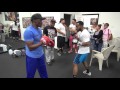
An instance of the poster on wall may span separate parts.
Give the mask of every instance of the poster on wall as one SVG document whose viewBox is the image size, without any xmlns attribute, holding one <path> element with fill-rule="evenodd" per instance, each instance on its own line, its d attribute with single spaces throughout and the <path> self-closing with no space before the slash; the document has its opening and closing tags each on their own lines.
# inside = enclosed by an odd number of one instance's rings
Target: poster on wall
<svg viewBox="0 0 120 90">
<path fill-rule="evenodd" d="M 4 12 L 5 17 L 5 21 L 14 21 L 14 20 L 19 18 L 19 13 L 17 12 Z"/>
<path fill-rule="evenodd" d="M 31 22 L 31 18 L 29 17 L 23 17 L 22 20 L 23 28 L 27 28 L 30 24 Z"/>
<path fill-rule="evenodd" d="M 45 29 L 43 28 L 50 24 L 50 21 L 55 18 L 52 16 L 48 16 L 50 17 L 44 17 L 42 18 L 46 18 L 46 19 L 42 21 L 42 29 Z"/>
<path fill-rule="evenodd" d="M 99 14 L 82 14 L 82 16 L 84 19 L 84 27 L 89 27 L 90 29 L 92 25 L 93 26 L 95 23 L 98 24 L 99 18 Z"/>
<path fill-rule="evenodd" d="M 98 24 L 98 18 L 91 18 L 90 21 L 90 25 Z"/>
</svg>

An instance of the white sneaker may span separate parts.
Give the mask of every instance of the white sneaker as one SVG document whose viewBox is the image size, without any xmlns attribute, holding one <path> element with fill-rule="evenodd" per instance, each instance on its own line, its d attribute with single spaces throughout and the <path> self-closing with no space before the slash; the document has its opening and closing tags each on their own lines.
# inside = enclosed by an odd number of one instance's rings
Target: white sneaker
<svg viewBox="0 0 120 90">
<path fill-rule="evenodd" d="M 87 70 L 86 70 L 82 72 L 84 73 L 82 74 L 88 74 L 86 75 L 91 76 L 91 72 L 87 73 Z"/>
</svg>

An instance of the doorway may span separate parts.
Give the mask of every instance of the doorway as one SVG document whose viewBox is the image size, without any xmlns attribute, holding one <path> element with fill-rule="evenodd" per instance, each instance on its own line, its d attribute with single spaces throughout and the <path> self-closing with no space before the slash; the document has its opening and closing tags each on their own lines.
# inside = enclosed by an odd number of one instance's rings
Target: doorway
<svg viewBox="0 0 120 90">
<path fill-rule="evenodd" d="M 69 27 L 69 26 L 71 22 L 72 14 L 64 14 L 64 16 L 65 22 L 67 27 Z M 65 45 L 66 50 L 68 47 L 69 49 L 69 40 L 70 39 L 66 38 Z M 67 38 L 69 36 L 69 30 L 67 30 L 67 33 L 66 31 L 67 34 Z"/>
<path fill-rule="evenodd" d="M 71 22 L 71 16 L 73 15 L 69 14 L 64 14 L 64 18 L 67 26 L 69 26 Z"/>
</svg>

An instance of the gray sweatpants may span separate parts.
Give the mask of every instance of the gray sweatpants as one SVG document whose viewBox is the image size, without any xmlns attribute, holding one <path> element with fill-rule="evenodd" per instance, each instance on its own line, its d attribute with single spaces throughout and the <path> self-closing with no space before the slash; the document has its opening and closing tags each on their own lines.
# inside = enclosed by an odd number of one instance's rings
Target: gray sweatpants
<svg viewBox="0 0 120 90">
<path fill-rule="evenodd" d="M 51 62 L 52 59 L 54 59 L 54 47 L 52 47 L 46 46 L 45 48 L 45 52 L 46 62 Z"/>
</svg>

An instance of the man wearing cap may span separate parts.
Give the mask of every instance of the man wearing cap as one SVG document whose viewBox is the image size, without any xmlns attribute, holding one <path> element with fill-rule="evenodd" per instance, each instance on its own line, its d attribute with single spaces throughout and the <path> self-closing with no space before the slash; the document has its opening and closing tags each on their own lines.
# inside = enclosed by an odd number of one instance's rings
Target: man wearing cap
<svg viewBox="0 0 120 90">
<path fill-rule="evenodd" d="M 56 22 L 54 19 L 52 19 L 49 26 L 46 26 L 43 31 L 43 34 L 47 36 L 52 40 L 55 41 L 55 36 L 57 35 L 57 31 L 55 27 L 54 26 Z M 46 46 L 45 49 L 46 63 L 47 61 L 48 65 L 51 65 L 54 60 L 54 47 Z"/>
<path fill-rule="evenodd" d="M 37 68 L 39 73 L 39 74 L 41 78 L 48 78 L 48 76 L 45 63 L 45 58 L 42 45 L 45 43 L 41 41 L 42 33 L 41 29 L 38 27 L 41 27 L 42 23 L 42 20 L 45 18 L 42 18 L 41 14 L 34 14 L 33 16 L 32 14 L 31 20 L 32 24 L 26 28 L 25 32 L 24 33 L 24 40 L 26 44 L 26 64 L 27 74 L 27 78 L 34 78 L 34 76 Z"/>
<path fill-rule="evenodd" d="M 82 32 L 78 35 L 79 44 L 78 42 L 78 44 L 79 48 L 78 53 L 75 58 L 73 62 L 73 78 L 76 78 L 78 73 L 78 64 L 83 63 L 84 66 L 86 70 L 84 71 L 83 72 L 83 73 L 88 75 L 91 76 L 91 72 L 89 72 L 89 68 L 87 62 L 86 62 L 88 55 L 90 52 L 90 46 L 89 48 L 90 44 L 90 36 L 89 32 L 85 29 L 84 29 L 83 25 L 84 27 L 84 23 L 82 21 L 78 21 L 77 24 L 77 30 Z"/>
</svg>

